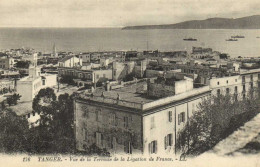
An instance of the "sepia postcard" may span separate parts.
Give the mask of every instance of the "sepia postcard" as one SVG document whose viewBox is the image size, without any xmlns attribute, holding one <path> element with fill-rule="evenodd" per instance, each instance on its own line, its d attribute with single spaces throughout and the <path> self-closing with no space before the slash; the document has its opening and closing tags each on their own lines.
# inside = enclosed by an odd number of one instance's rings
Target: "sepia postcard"
<svg viewBox="0 0 260 167">
<path fill-rule="evenodd" d="M 204 167 L 220 166 L 235 167 L 260 167 L 260 1 L 224 0 L 213 1 L 209 0 L 0 0 L 0 162 L 1 166 L 51 167 L 70 166 L 145 166 Z"/>
</svg>

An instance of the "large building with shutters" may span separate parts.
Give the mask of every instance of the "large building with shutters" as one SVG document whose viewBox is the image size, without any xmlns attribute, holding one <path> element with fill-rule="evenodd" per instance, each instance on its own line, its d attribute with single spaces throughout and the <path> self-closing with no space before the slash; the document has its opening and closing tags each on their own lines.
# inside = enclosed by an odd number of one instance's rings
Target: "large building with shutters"
<svg viewBox="0 0 260 167">
<path fill-rule="evenodd" d="M 94 144 L 101 148 L 105 148 L 112 154 L 143 154 L 148 155 L 165 154 L 174 155 L 176 152 L 175 145 L 180 131 L 186 124 L 192 113 L 196 111 L 198 104 L 205 98 L 209 97 L 211 92 L 209 86 L 205 86 L 197 88 L 189 89 L 186 91 L 169 95 L 167 97 L 153 98 L 149 97 L 149 87 L 146 85 L 152 83 L 150 81 L 140 80 L 122 87 L 113 88 L 112 86 L 105 91 L 97 89 L 96 91 L 91 94 L 79 94 L 75 101 L 74 105 L 76 146 L 78 150 L 84 151 Z"/>
<path fill-rule="evenodd" d="M 250 94 L 252 90 L 254 91 L 260 88 L 260 69 L 254 69 L 252 70 L 241 70 L 239 74 L 236 74 L 232 76 L 216 77 L 210 79 L 209 81 L 209 85 L 212 90 L 212 95 L 215 96 L 224 95 L 228 94 L 234 97 L 234 100 L 241 100 L 247 98 Z"/>
</svg>

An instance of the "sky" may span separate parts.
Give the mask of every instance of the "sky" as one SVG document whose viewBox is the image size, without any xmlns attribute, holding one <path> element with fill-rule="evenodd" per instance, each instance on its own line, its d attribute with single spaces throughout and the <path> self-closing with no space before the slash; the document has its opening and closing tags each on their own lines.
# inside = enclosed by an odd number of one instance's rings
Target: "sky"
<svg viewBox="0 0 260 167">
<path fill-rule="evenodd" d="M 260 2 L 259 0 L 0 0 L 0 27 L 120 27 L 136 25 L 145 25 L 168 24 L 176 23 L 189 20 L 201 20 L 214 17 L 218 17 L 235 18 L 259 14 Z"/>
</svg>

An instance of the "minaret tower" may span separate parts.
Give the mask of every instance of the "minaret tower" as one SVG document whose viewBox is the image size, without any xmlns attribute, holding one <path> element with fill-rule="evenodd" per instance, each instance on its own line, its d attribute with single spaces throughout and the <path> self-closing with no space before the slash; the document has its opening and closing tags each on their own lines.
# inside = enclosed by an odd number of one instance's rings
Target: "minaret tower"
<svg viewBox="0 0 260 167">
<path fill-rule="evenodd" d="M 53 49 L 53 57 L 57 57 L 56 48 L 55 44 L 54 42 Z"/>
</svg>

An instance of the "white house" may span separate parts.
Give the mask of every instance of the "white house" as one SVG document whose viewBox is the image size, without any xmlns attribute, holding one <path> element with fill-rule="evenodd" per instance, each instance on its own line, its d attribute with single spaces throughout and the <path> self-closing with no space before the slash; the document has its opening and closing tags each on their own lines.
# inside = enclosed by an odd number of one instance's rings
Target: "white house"
<svg viewBox="0 0 260 167">
<path fill-rule="evenodd" d="M 17 88 L 17 93 L 22 96 L 21 97 L 20 102 L 30 101 L 34 100 L 33 99 L 37 94 L 40 90 L 40 89 L 48 87 L 52 87 L 57 85 L 57 74 L 41 74 L 40 70 L 41 69 L 36 67 L 37 63 L 37 59 L 35 60 L 34 58 L 32 65 L 30 65 L 29 70 L 29 76 L 23 78 L 17 81 L 17 85 L 16 90 Z"/>
<path fill-rule="evenodd" d="M 59 60 L 58 65 L 59 63 L 59 67 L 71 67 L 82 66 L 82 59 L 78 58 L 75 56 L 67 56 L 63 58 L 64 59 Z"/>
</svg>

